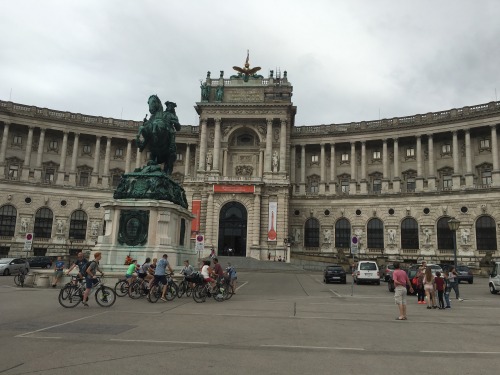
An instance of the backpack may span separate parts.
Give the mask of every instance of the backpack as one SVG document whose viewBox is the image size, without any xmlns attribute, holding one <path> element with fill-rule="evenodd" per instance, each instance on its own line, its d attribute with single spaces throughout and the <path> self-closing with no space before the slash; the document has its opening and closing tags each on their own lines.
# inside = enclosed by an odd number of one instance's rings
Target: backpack
<svg viewBox="0 0 500 375">
<path fill-rule="evenodd" d="M 90 261 L 86 264 L 83 276 L 86 277 L 87 277 L 87 271 L 90 266 L 93 263 L 97 263 L 94 261 Z"/>
</svg>

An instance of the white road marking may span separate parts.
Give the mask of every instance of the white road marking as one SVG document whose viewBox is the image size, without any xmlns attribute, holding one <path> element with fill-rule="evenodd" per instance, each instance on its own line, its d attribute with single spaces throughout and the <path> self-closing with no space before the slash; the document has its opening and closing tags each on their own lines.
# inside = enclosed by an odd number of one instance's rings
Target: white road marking
<svg viewBox="0 0 500 375">
<path fill-rule="evenodd" d="M 465 351 L 461 352 L 457 351 L 420 351 L 420 353 L 424 353 L 443 354 L 451 354 L 455 355 L 466 354 L 489 354 L 496 355 L 500 354 L 500 352 L 479 352 Z"/>
<path fill-rule="evenodd" d="M 340 294 L 336 292 L 331 289 L 329 289 L 329 291 L 338 297 L 342 297 L 342 295 L 340 295 Z"/>
<path fill-rule="evenodd" d="M 55 337 L 39 336 L 29 336 L 31 337 L 25 336 L 15 336 L 21 338 L 39 339 L 60 339 L 63 337 Z"/>
<path fill-rule="evenodd" d="M 83 320 L 97 316 L 102 315 L 107 313 L 108 312 L 104 312 L 102 313 L 96 314 L 74 320 L 59 324 L 40 329 L 33 331 L 25 333 L 15 336 L 16 337 L 22 337 L 35 333 L 47 330 L 53 328 L 65 325 L 70 324 Z"/>
<path fill-rule="evenodd" d="M 207 342 L 195 342 L 173 341 L 153 340 L 149 340 L 129 339 L 110 339 L 110 341 L 119 342 L 129 342 L 150 343 L 160 343 L 179 344 L 183 344 L 202 345 L 209 345 L 209 343 Z"/>
<path fill-rule="evenodd" d="M 259 345 L 262 347 L 267 347 L 286 348 L 299 349 L 303 349 L 330 350 L 344 350 L 359 351 L 363 351 L 366 349 L 362 348 L 352 348 L 334 347 L 330 347 L 310 346 L 302 346 L 282 345 Z"/>
<path fill-rule="evenodd" d="M 247 281 L 243 283 L 236 288 L 236 292 L 237 291 L 241 288 L 247 284 L 248 284 L 248 281 Z"/>
</svg>

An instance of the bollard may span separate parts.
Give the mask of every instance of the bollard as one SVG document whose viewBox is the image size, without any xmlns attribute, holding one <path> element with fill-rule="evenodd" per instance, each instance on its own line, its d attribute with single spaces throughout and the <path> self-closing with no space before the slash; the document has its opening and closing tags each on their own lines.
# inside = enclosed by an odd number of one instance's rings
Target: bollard
<svg viewBox="0 0 500 375">
<path fill-rule="evenodd" d="M 44 288 L 50 287 L 49 286 L 49 276 L 47 275 L 39 275 L 37 282 L 37 287 Z"/>
</svg>

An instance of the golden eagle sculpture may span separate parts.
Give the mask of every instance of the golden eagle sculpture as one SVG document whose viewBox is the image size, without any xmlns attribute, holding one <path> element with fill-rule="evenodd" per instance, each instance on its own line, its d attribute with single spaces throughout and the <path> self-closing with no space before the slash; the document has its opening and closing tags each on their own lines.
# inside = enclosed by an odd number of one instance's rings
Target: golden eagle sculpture
<svg viewBox="0 0 500 375">
<path fill-rule="evenodd" d="M 262 76 L 254 74 L 258 71 L 261 70 L 261 67 L 255 67 L 250 69 L 249 58 L 249 50 L 247 50 L 247 56 L 246 61 L 243 68 L 237 66 L 233 66 L 233 69 L 237 71 L 238 72 L 238 76 L 232 76 L 235 77 L 242 78 L 246 82 L 248 81 L 249 77 L 258 78 L 263 78 Z"/>
</svg>

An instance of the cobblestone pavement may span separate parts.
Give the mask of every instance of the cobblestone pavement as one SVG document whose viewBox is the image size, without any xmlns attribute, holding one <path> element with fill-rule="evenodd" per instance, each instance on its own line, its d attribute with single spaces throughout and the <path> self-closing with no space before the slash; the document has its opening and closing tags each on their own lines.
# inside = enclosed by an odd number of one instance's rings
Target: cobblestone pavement
<svg viewBox="0 0 500 375">
<path fill-rule="evenodd" d="M 169 302 L 152 304 L 145 299 L 133 300 L 127 297 L 119 298 L 112 308 L 100 308 L 91 297 L 89 307 L 62 308 L 57 301 L 58 290 L 51 289 L 15 288 L 12 277 L 0 277 L 0 374 L 70 374 L 99 373 L 144 374 L 164 372 L 175 374 L 256 374 L 386 374 L 392 372 L 403 372 L 409 374 L 490 374 L 498 372 L 500 349 L 500 295 L 490 295 L 486 279 L 476 278 L 474 285 L 460 284 L 464 302 L 453 301 L 452 310 L 427 310 L 425 306 L 416 304 L 416 297 L 409 297 L 408 321 L 396 321 L 397 307 L 384 282 L 379 286 L 365 285 L 358 286 L 330 284 L 323 284 L 321 273 L 265 272 L 239 272 L 239 289 L 230 301 L 218 302 L 212 299 L 200 304 L 186 297 Z"/>
</svg>

